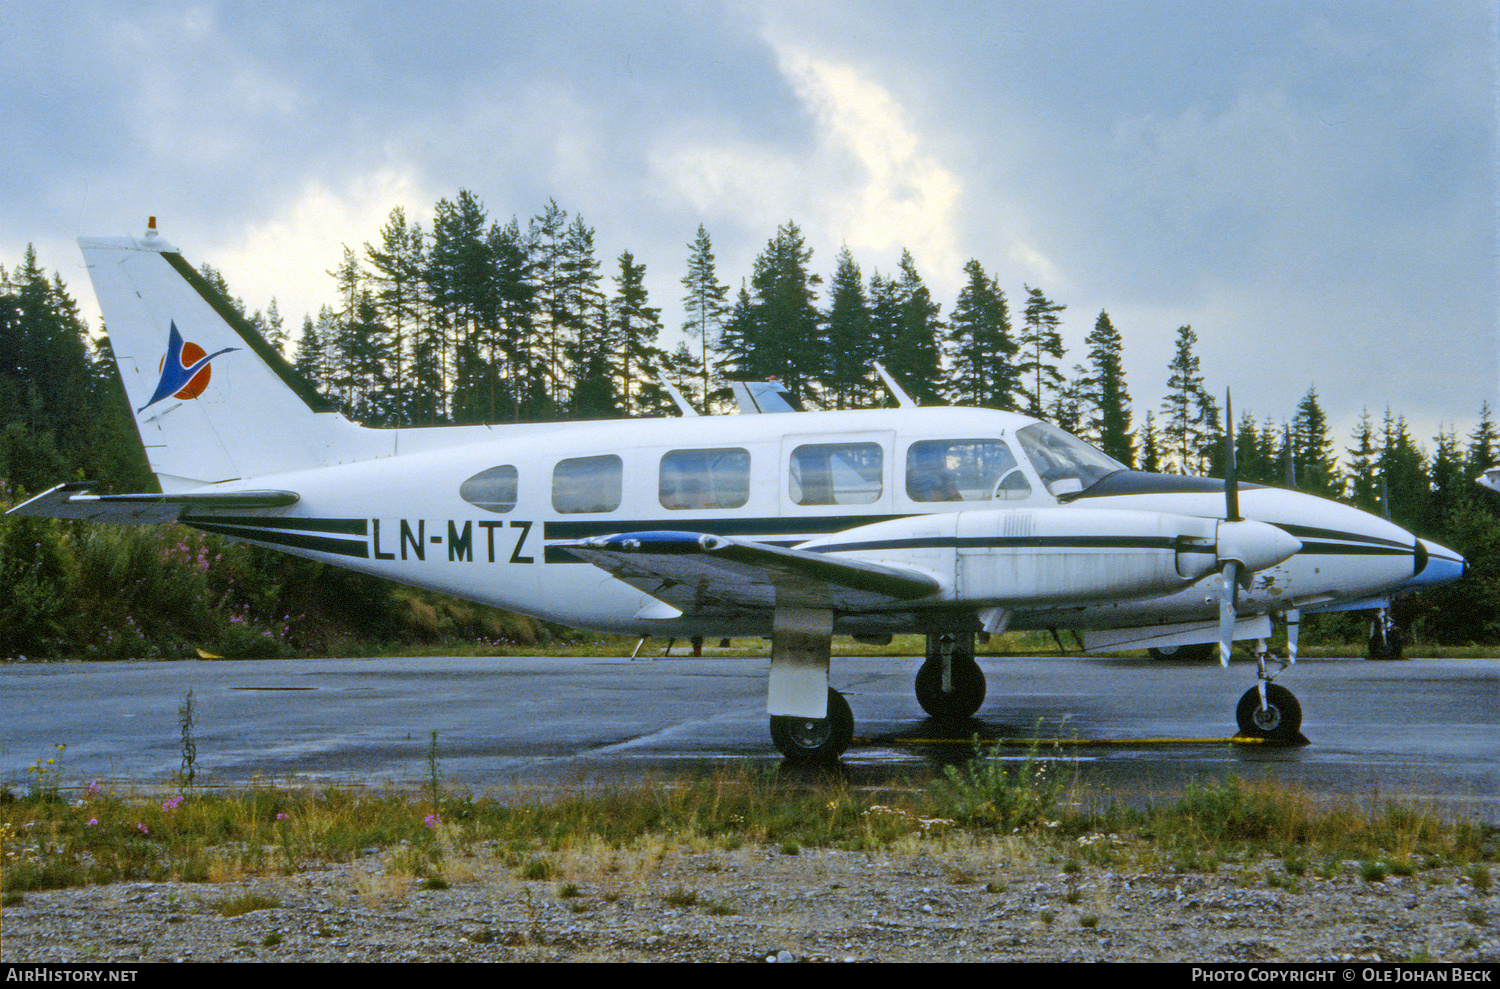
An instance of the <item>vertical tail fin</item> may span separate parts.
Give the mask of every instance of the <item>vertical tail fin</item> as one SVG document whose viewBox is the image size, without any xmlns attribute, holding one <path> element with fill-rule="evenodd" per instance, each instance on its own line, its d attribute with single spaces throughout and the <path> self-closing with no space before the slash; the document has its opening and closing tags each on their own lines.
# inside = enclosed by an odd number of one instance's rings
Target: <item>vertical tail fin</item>
<svg viewBox="0 0 1500 989">
<path fill-rule="evenodd" d="M 165 492 L 177 491 L 217 482 L 284 472 L 380 455 L 380 435 L 349 422 L 283 359 L 181 255 L 158 236 L 153 226 L 143 238 L 87 238 L 79 241 L 104 319 L 114 355 L 149 462 Z"/>
</svg>

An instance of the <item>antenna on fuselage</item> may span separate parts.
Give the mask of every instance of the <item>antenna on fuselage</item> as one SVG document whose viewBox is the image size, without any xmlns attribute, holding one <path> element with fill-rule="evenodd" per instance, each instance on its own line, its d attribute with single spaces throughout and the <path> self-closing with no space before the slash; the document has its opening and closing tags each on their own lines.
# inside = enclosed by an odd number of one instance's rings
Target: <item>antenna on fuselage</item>
<svg viewBox="0 0 1500 989">
<path fill-rule="evenodd" d="M 694 409 L 690 405 L 677 387 L 670 383 L 663 377 L 658 377 L 657 382 L 670 395 L 683 417 L 698 417 L 699 413 Z"/>
<path fill-rule="evenodd" d="M 878 374 L 897 403 L 899 407 L 917 407 L 918 403 L 909 396 L 886 370 L 879 361 L 873 361 L 873 365 Z"/>
</svg>

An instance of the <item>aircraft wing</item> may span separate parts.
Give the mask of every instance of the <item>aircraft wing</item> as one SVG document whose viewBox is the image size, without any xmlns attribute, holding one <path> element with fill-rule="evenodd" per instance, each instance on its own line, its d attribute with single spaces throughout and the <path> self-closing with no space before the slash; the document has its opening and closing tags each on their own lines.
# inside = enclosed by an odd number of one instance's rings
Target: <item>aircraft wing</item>
<svg viewBox="0 0 1500 989">
<path fill-rule="evenodd" d="M 785 606 L 855 612 L 879 610 L 929 596 L 941 589 L 938 579 L 924 572 L 743 540 L 691 532 L 660 531 L 621 534 L 556 545 L 689 615 Z"/>
<path fill-rule="evenodd" d="M 55 487 L 12 508 L 5 514 L 133 524 L 146 524 L 177 521 L 184 511 L 207 508 L 229 508 L 233 509 L 282 507 L 296 503 L 299 497 L 295 492 L 279 490 L 221 491 L 199 491 L 169 494 L 138 493 L 109 495 L 99 495 L 88 493 L 94 482 L 69 482 Z"/>
</svg>

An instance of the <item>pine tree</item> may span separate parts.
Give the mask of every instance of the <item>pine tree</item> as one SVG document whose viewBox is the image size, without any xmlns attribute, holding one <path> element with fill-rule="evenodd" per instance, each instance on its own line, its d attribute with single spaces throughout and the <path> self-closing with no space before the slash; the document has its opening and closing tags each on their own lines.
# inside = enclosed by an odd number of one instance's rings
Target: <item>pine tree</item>
<svg viewBox="0 0 1500 989">
<path fill-rule="evenodd" d="M 941 400 L 942 375 L 939 342 L 942 327 L 939 318 L 940 306 L 935 302 L 917 270 L 910 251 L 903 251 L 899 266 L 900 276 L 895 287 L 899 302 L 899 311 L 892 348 L 886 368 L 918 403 L 924 405 L 938 404 Z"/>
<path fill-rule="evenodd" d="M 316 387 L 320 392 L 327 394 L 327 375 L 324 358 L 324 346 L 312 317 L 308 315 L 304 319 L 293 362 L 294 369 Z"/>
<path fill-rule="evenodd" d="M 870 276 L 867 292 L 871 346 L 874 360 L 878 360 L 889 370 L 895 364 L 898 351 L 902 303 L 896 283 L 876 270 Z"/>
<path fill-rule="evenodd" d="M 380 248 L 365 244 L 365 258 L 371 269 L 370 276 L 379 322 L 390 331 L 381 358 L 388 382 L 387 391 L 380 399 L 385 421 L 393 424 L 411 421 L 411 403 L 409 373 L 411 340 L 420 316 L 422 273 L 425 266 L 424 235 L 419 224 L 408 224 L 402 207 L 395 207 L 381 231 Z"/>
<path fill-rule="evenodd" d="M 1078 365 L 1075 369 L 1076 376 L 1056 389 L 1054 398 L 1047 410 L 1047 419 L 1066 432 L 1087 440 L 1097 441 L 1097 437 L 1091 433 L 1087 416 L 1089 381 L 1084 368 Z"/>
<path fill-rule="evenodd" d="M 1329 435 L 1326 417 L 1318 401 L 1315 388 L 1311 388 L 1299 405 L 1292 427 L 1294 439 L 1294 460 L 1300 489 L 1321 497 L 1336 498 L 1342 494 L 1343 484 L 1332 450 L 1333 442 Z"/>
<path fill-rule="evenodd" d="M 728 287 L 718 281 L 711 240 L 705 228 L 700 223 L 694 242 L 690 244 L 687 272 L 682 281 L 685 291 L 683 300 L 686 317 L 682 329 L 690 338 L 698 341 L 700 358 L 699 376 L 702 396 L 711 394 L 714 366 L 718 361 L 723 320 L 729 308 L 727 301 Z"/>
<path fill-rule="evenodd" d="M 1185 325 L 1179 328 L 1174 358 L 1169 365 L 1168 391 L 1163 401 L 1161 410 L 1165 424 L 1162 429 L 1165 452 L 1170 459 L 1172 468 L 1179 473 L 1191 473 L 1198 464 L 1198 457 L 1207 439 L 1206 424 L 1203 417 L 1206 394 L 1200 372 L 1200 360 L 1192 351 L 1198 337 L 1190 326 Z"/>
<path fill-rule="evenodd" d="M 562 348 L 570 371 L 573 388 L 583 387 L 587 394 L 570 396 L 568 407 L 589 416 L 602 416 L 619 413 L 619 399 L 613 383 L 613 368 L 616 362 L 616 343 L 610 323 L 607 298 L 600 285 L 600 265 L 595 252 L 595 231 L 578 215 L 565 231 L 561 268 L 562 286 L 562 307 L 556 314 L 553 331 L 563 334 Z"/>
<path fill-rule="evenodd" d="M 264 337 L 278 352 L 284 354 L 286 345 L 289 341 L 289 335 L 285 327 L 284 320 L 280 313 L 276 298 L 273 296 L 266 311 L 264 322 Z"/>
<path fill-rule="evenodd" d="M 1381 513 L 1381 496 L 1380 481 L 1377 471 L 1377 452 L 1373 425 L 1368 409 L 1364 409 L 1353 434 L 1354 446 L 1346 450 L 1348 457 L 1348 498 L 1355 506 L 1372 513 Z"/>
<path fill-rule="evenodd" d="M 532 218 L 529 237 L 540 324 L 537 341 L 539 348 L 536 364 L 543 370 L 545 407 L 537 411 L 546 417 L 562 403 L 565 392 L 564 343 L 571 319 L 568 284 L 564 273 L 567 239 L 568 215 L 550 198 L 542 213 Z"/>
<path fill-rule="evenodd" d="M 721 365 L 728 377 L 737 380 L 750 380 L 759 376 L 755 367 L 758 357 L 756 351 L 761 334 L 760 324 L 760 311 L 755 305 L 746 282 L 742 281 L 741 287 L 723 325 L 721 337 L 723 349 L 723 360 Z M 728 388 L 721 393 L 714 393 L 715 400 L 728 399 Z"/>
<path fill-rule="evenodd" d="M 846 246 L 839 254 L 835 272 L 830 280 L 828 309 L 824 316 L 828 346 L 828 360 L 822 385 L 833 409 L 855 408 L 865 404 L 872 394 L 872 363 L 875 359 L 870 310 L 860 270 Z"/>
<path fill-rule="evenodd" d="M 1270 434 L 1258 427 L 1252 412 L 1244 411 L 1235 428 L 1235 458 L 1238 478 L 1246 482 L 1267 484 L 1276 482 L 1278 478 L 1275 456 L 1274 434 Z"/>
<path fill-rule="evenodd" d="M 1418 526 L 1429 514 L 1429 483 L 1423 453 L 1411 439 L 1404 417 L 1395 416 L 1388 407 L 1384 416 L 1382 431 L 1382 446 L 1378 463 L 1383 489 L 1389 496 L 1390 517 L 1399 525 L 1410 528 Z"/>
<path fill-rule="evenodd" d="M 1025 312 L 1025 323 L 1019 339 L 1021 359 L 1019 366 L 1023 381 L 1022 392 L 1027 414 L 1040 418 L 1046 414 L 1050 393 L 1060 387 L 1064 380 L 1056 362 L 1062 360 L 1065 350 L 1058 328 L 1060 321 L 1058 315 L 1066 306 L 1051 302 L 1041 290 L 1026 286 L 1028 300 Z"/>
<path fill-rule="evenodd" d="M 505 227 L 492 226 L 488 239 L 496 306 L 496 327 L 490 338 L 489 360 L 499 378 L 503 401 L 496 412 L 518 421 L 538 414 L 545 409 L 544 384 L 536 367 L 537 355 L 543 349 L 536 340 L 537 308 L 529 245 L 513 217 Z"/>
<path fill-rule="evenodd" d="M 824 341 L 820 332 L 821 321 L 816 306 L 815 286 L 821 283 L 821 277 L 808 273 L 812 252 L 807 246 L 797 225 L 790 221 L 779 228 L 776 235 L 756 259 L 750 281 L 757 318 L 752 325 L 755 336 L 749 342 L 746 371 L 754 378 L 776 377 L 795 395 L 805 393 L 806 387 L 822 375 L 825 357 Z"/>
<path fill-rule="evenodd" d="M 1156 427 L 1154 413 L 1149 410 L 1141 432 L 1141 470 L 1148 473 L 1161 473 L 1165 465 L 1159 433 Z"/>
<path fill-rule="evenodd" d="M 660 389 L 652 379 L 663 353 L 656 345 L 661 330 L 659 309 L 650 306 L 645 281 L 645 265 L 636 263 L 632 252 L 626 251 L 619 258 L 620 271 L 616 278 L 617 293 L 611 302 L 613 325 L 612 341 L 618 348 L 618 375 L 621 385 L 619 392 L 625 414 L 632 415 L 645 411 L 645 406 L 639 394 L 641 382 L 648 385 L 654 393 Z"/>
<path fill-rule="evenodd" d="M 1450 514 L 1472 497 L 1470 493 L 1473 488 L 1469 479 L 1465 477 L 1465 457 L 1455 432 L 1440 428 L 1438 435 L 1434 438 L 1435 448 L 1428 473 L 1430 478 L 1427 517 L 1424 521 L 1423 531 L 1435 536 L 1441 534 L 1445 536 Z"/>
<path fill-rule="evenodd" d="M 1500 447 L 1500 435 L 1492 418 L 1489 404 L 1486 400 L 1482 405 L 1479 422 L 1470 434 L 1464 469 L 1467 476 L 1472 480 L 1487 470 L 1497 465 L 1497 447 Z"/>
<path fill-rule="evenodd" d="M 85 326 L 61 278 L 49 279 L 30 244 L 12 281 L 0 277 L 0 414 L 0 478 L 24 492 L 34 492 L 68 478 L 69 469 L 82 470 L 94 431 L 93 412 L 89 405 L 90 379 Z"/>
<path fill-rule="evenodd" d="M 661 356 L 661 371 L 667 381 L 675 385 L 692 408 L 698 411 L 706 411 L 708 407 L 703 395 L 699 390 L 701 363 L 697 355 L 693 353 L 685 340 L 680 340 L 676 349 Z M 674 403 L 668 399 L 663 400 L 661 414 L 681 414 Z"/>
<path fill-rule="evenodd" d="M 977 259 L 971 259 L 963 268 L 969 279 L 960 291 L 949 324 L 947 356 L 953 369 L 951 397 L 958 404 L 1012 411 L 1017 408 L 1016 396 L 1020 388 L 1019 371 L 1015 363 L 1018 345 L 1012 336 L 1007 300 L 996 282 L 988 276 Z"/>
<path fill-rule="evenodd" d="M 1086 340 L 1091 369 L 1086 379 L 1086 400 L 1089 407 L 1088 426 L 1103 452 L 1126 465 L 1133 465 L 1135 461 L 1135 443 L 1131 421 L 1131 408 L 1122 360 L 1123 344 L 1107 313 L 1102 309 L 1093 330 Z"/>
</svg>

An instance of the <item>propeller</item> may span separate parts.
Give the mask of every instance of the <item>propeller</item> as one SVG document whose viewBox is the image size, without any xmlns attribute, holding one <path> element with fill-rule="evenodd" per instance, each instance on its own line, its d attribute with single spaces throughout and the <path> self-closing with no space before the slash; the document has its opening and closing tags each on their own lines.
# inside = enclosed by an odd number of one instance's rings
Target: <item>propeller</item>
<svg viewBox="0 0 1500 989">
<path fill-rule="evenodd" d="M 1221 564 L 1220 579 L 1215 593 L 1219 606 L 1219 655 L 1221 666 L 1228 665 L 1237 618 L 1238 592 L 1242 584 L 1248 588 L 1251 575 L 1288 559 L 1302 548 L 1301 542 L 1283 530 L 1273 525 L 1243 518 L 1240 513 L 1232 399 L 1226 388 L 1225 474 L 1225 518 L 1218 524 L 1217 551 Z M 1295 612 L 1288 613 L 1292 652 L 1295 657 Z"/>
<path fill-rule="evenodd" d="M 1295 490 L 1297 486 L 1295 461 L 1293 456 L 1292 439 L 1289 424 L 1284 429 L 1285 481 L 1287 488 Z"/>
<path fill-rule="evenodd" d="M 1232 646 L 1233 632 L 1237 619 L 1237 596 L 1241 564 L 1236 560 L 1230 559 L 1223 564 L 1219 592 L 1219 655 L 1221 666 L 1227 667 Z M 1225 521 L 1231 525 L 1243 521 L 1239 511 L 1232 403 L 1230 391 L 1226 388 L 1225 475 Z"/>
</svg>

